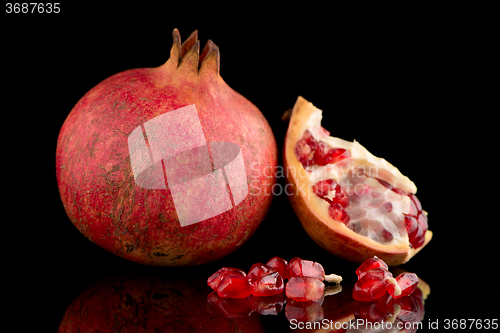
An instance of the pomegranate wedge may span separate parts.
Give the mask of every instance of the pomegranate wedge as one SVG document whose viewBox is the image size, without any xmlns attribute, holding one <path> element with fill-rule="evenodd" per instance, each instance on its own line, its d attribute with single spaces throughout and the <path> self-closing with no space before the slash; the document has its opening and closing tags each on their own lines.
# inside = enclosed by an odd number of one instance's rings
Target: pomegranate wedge
<svg viewBox="0 0 500 333">
<path fill-rule="evenodd" d="M 414 183 L 386 160 L 373 155 L 357 141 L 350 142 L 331 136 L 327 129 L 321 127 L 322 112 L 300 96 L 292 111 L 284 147 L 284 163 L 288 183 L 292 185 L 293 195 L 289 196 L 292 206 L 307 233 L 321 246 L 335 255 L 354 262 L 360 263 L 376 255 L 390 266 L 402 264 L 407 261 L 425 246 L 432 239 L 432 232 L 428 230 L 427 215 L 415 194 L 417 189 Z"/>
</svg>

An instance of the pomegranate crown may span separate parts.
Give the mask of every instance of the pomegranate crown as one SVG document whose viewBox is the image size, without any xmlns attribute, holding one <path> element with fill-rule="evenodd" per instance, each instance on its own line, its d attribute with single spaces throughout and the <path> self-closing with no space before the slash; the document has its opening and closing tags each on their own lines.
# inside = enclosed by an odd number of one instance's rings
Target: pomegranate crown
<svg viewBox="0 0 500 333">
<path fill-rule="evenodd" d="M 198 30 L 193 31 L 189 37 L 181 44 L 181 38 L 178 29 L 174 29 L 172 33 L 173 37 L 173 44 L 170 53 L 170 58 L 168 62 L 172 61 L 177 68 L 185 68 L 196 71 L 198 73 L 205 71 L 212 72 L 219 76 L 220 58 L 219 48 L 209 39 L 200 54 L 200 42 L 198 39 Z"/>
</svg>

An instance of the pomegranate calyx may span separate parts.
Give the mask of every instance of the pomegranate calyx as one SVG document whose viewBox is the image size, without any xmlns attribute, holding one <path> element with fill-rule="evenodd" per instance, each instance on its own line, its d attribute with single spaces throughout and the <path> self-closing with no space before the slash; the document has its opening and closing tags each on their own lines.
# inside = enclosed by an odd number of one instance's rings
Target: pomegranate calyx
<svg viewBox="0 0 500 333">
<path fill-rule="evenodd" d="M 185 41 L 181 43 L 181 38 L 178 29 L 174 29 L 172 33 L 173 37 L 173 44 L 170 53 L 170 59 L 164 64 L 165 68 L 169 68 L 171 66 L 183 72 L 198 74 L 202 73 L 210 73 L 219 76 L 220 68 L 220 54 L 219 49 L 212 40 L 208 40 L 205 45 L 200 54 L 200 42 L 198 39 L 198 30 L 193 31 L 189 37 Z"/>
</svg>

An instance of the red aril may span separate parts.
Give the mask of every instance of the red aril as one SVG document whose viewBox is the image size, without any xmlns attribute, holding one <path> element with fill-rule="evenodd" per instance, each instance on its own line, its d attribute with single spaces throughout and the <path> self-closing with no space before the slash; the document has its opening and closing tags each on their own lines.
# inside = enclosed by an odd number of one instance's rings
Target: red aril
<svg viewBox="0 0 500 333">
<path fill-rule="evenodd" d="M 293 277 L 302 276 L 312 277 L 323 281 L 325 277 L 325 272 L 321 264 L 311 261 L 307 260 L 303 260 L 297 257 L 292 259 L 288 265 L 288 277 L 289 279 Z"/>
<path fill-rule="evenodd" d="M 348 260 L 360 263 L 375 255 L 382 259 L 390 266 L 399 265 L 409 260 L 429 242 L 433 234 L 428 229 L 427 214 L 416 197 L 416 185 L 386 160 L 375 156 L 357 142 L 350 142 L 331 136 L 321 125 L 322 112 L 300 96 L 292 110 L 284 147 L 284 165 L 286 169 L 287 180 L 294 192 L 289 197 L 293 208 L 308 235 L 322 247 L 334 254 Z"/>
<path fill-rule="evenodd" d="M 228 272 L 224 277 L 219 284 L 217 288 L 217 293 L 219 297 L 226 298 L 245 298 L 251 295 L 252 291 L 252 287 L 247 277 L 243 276 L 239 274 Z"/>
<path fill-rule="evenodd" d="M 376 299 L 369 302 L 363 301 L 354 301 L 353 305 L 354 311 L 354 317 L 357 319 L 362 319 L 368 322 L 372 322 L 372 323 L 385 321 L 389 315 L 386 307 L 386 303 L 389 298 L 384 296 L 387 295 L 387 293 L 381 297 Z"/>
<path fill-rule="evenodd" d="M 414 292 L 417 287 L 419 280 L 417 275 L 413 273 L 406 272 L 398 275 L 394 280 L 396 284 L 390 283 L 388 286 L 388 291 L 390 295 L 394 298 L 398 298 L 410 295 Z"/>
<path fill-rule="evenodd" d="M 388 271 L 380 267 L 367 271 L 361 275 L 357 281 L 354 286 L 352 295 L 355 300 L 362 301 L 372 301 L 381 297 L 387 292 L 388 279 L 392 278 L 392 274 Z"/>
<path fill-rule="evenodd" d="M 180 33 L 175 29 L 173 33 L 173 43 L 168 61 L 156 68 L 144 68 L 128 70 L 109 77 L 93 88 L 78 101 L 63 124 L 58 137 L 56 155 L 56 175 L 60 196 L 68 217 L 81 233 L 97 245 L 121 257 L 143 264 L 166 266 L 199 265 L 217 260 L 233 252 L 246 242 L 259 226 L 270 207 L 278 159 L 276 142 L 270 126 L 258 108 L 227 85 L 220 75 L 220 60 L 219 49 L 210 39 L 201 51 L 196 31 L 181 44 Z"/>
<path fill-rule="evenodd" d="M 284 288 L 284 282 L 280 274 L 276 271 L 274 272 L 252 281 L 252 292 L 251 292 L 253 296 L 274 296 L 279 294 L 283 292 Z"/>
<path fill-rule="evenodd" d="M 387 311 L 392 315 L 404 322 L 411 321 L 415 321 L 419 315 L 420 308 L 417 304 L 417 301 L 413 297 L 409 296 L 405 296 L 400 298 L 394 298 L 390 299 L 387 303 Z"/>
<path fill-rule="evenodd" d="M 299 302 L 312 301 L 318 300 L 323 297 L 325 285 L 322 281 L 316 278 L 304 276 L 297 276 L 293 277 L 290 277 L 287 283 L 285 288 L 286 296 L 290 298 Z"/>
<path fill-rule="evenodd" d="M 317 143 L 314 139 L 309 131 L 305 131 L 304 135 L 301 140 L 298 141 L 295 147 L 295 153 L 297 157 L 302 164 L 302 165 L 307 166 L 314 164 L 314 155 L 316 151 L 317 147 Z"/>
<path fill-rule="evenodd" d="M 257 263 L 253 265 L 252 266 L 249 271 L 247 277 L 250 281 L 252 283 L 256 280 L 272 273 L 276 273 L 276 270 L 268 266 L 261 263 Z"/>
<path fill-rule="evenodd" d="M 285 260 L 279 257 L 273 257 L 273 258 L 269 260 L 265 265 L 274 269 L 279 272 L 279 273 L 283 279 L 283 280 L 287 279 L 287 268 L 288 262 Z"/>
<path fill-rule="evenodd" d="M 364 262 L 357 268 L 356 273 L 359 280 L 359 278 L 361 274 L 366 272 L 366 271 L 380 267 L 385 269 L 388 270 L 388 267 L 386 263 L 382 260 L 375 256 L 373 257 L 368 259 Z"/>
<path fill-rule="evenodd" d="M 256 312 L 262 315 L 277 315 L 283 308 L 286 301 L 286 297 L 285 293 L 280 293 L 274 296 L 258 297 L 253 296 L 248 300 L 251 304 L 254 312 Z"/>
<path fill-rule="evenodd" d="M 321 321 L 324 317 L 324 312 L 322 306 L 318 303 L 314 301 L 308 301 L 304 302 L 291 300 L 285 305 L 285 315 L 289 322 L 301 323 L 312 322 L 317 322 Z"/>
<path fill-rule="evenodd" d="M 207 297 L 208 303 L 220 310 L 227 318 L 244 317 L 249 316 L 254 310 L 251 303 L 250 304 L 246 298 L 237 299 L 231 298 L 223 298 L 218 295 L 216 291 L 212 291 Z"/>
<path fill-rule="evenodd" d="M 240 269 L 229 267 L 224 267 L 220 269 L 207 279 L 207 283 L 212 289 L 216 291 L 220 282 L 224 277 L 227 273 L 233 273 L 238 274 L 246 277 L 246 273 Z"/>
</svg>

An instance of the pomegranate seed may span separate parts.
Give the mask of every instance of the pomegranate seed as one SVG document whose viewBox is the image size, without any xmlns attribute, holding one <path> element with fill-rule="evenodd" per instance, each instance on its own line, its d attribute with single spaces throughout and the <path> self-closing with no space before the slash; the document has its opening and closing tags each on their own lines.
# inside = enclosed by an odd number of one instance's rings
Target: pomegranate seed
<svg viewBox="0 0 500 333">
<path fill-rule="evenodd" d="M 335 188 L 335 197 L 330 200 L 334 203 L 337 203 L 341 205 L 341 206 L 345 208 L 345 207 L 349 206 L 349 200 L 347 195 L 343 188 L 339 185 L 338 184 Z"/>
<path fill-rule="evenodd" d="M 410 295 L 417 288 L 418 282 L 418 278 L 416 274 L 412 273 L 406 273 L 402 273 L 395 278 L 396 285 L 393 283 L 388 283 L 387 290 L 393 298 L 398 298 Z"/>
<path fill-rule="evenodd" d="M 418 213 L 418 209 L 414 201 L 412 200 L 410 200 L 410 211 L 408 215 L 415 217 L 417 217 L 419 212 Z"/>
<path fill-rule="evenodd" d="M 313 192 L 318 196 L 323 198 L 323 197 L 327 196 L 329 192 L 335 189 L 336 189 L 337 183 L 334 179 L 328 179 L 319 182 L 314 185 L 313 186 Z"/>
<path fill-rule="evenodd" d="M 415 321 L 419 314 L 419 307 L 416 300 L 413 297 L 407 296 L 395 299 L 393 297 L 387 304 L 387 310 L 391 315 L 396 316 L 396 318 L 404 322 L 411 321 Z"/>
<path fill-rule="evenodd" d="M 277 271 L 268 266 L 261 263 L 257 263 L 253 265 L 252 265 L 251 269 L 250 269 L 248 274 L 247 277 L 250 281 L 252 283 L 256 280 L 268 275 Z"/>
<path fill-rule="evenodd" d="M 417 317 L 414 321 L 418 322 L 422 320 L 425 314 L 424 303 L 424 299 L 423 294 L 420 288 L 417 287 L 414 292 L 410 295 L 407 297 L 411 297 L 415 302 L 417 307 Z"/>
<path fill-rule="evenodd" d="M 356 301 L 353 302 L 354 317 L 357 319 L 362 319 L 367 322 L 373 323 L 386 321 L 388 314 L 386 307 L 386 302 L 387 298 L 383 296 L 370 302 Z"/>
<path fill-rule="evenodd" d="M 385 269 L 379 267 L 374 269 L 367 271 L 359 277 L 358 281 L 354 285 L 352 297 L 356 300 L 361 301 L 371 301 L 380 297 L 384 295 L 387 291 L 387 280 L 393 277 L 391 273 Z"/>
<path fill-rule="evenodd" d="M 373 257 L 368 259 L 361 264 L 356 271 L 357 276 L 358 274 L 358 280 L 361 274 L 366 272 L 369 270 L 374 269 L 380 267 L 385 269 L 388 270 L 388 265 L 382 260 L 376 256 Z"/>
<path fill-rule="evenodd" d="M 317 141 L 315 140 L 310 131 L 306 130 L 304 134 L 302 139 L 297 142 L 295 148 L 295 153 L 298 159 L 304 167 L 306 167 L 314 164 L 314 156 L 316 152 L 318 145 Z"/>
<path fill-rule="evenodd" d="M 253 304 L 249 303 L 248 299 L 233 299 L 223 298 L 218 295 L 216 291 L 214 291 L 208 295 L 207 298 L 208 303 L 218 309 L 228 318 L 242 317 L 246 317 L 250 315 L 253 311 Z"/>
<path fill-rule="evenodd" d="M 335 220 L 343 223 L 347 225 L 350 219 L 349 216 L 342 206 L 338 203 L 332 203 L 333 204 L 330 204 L 329 210 L 328 212 L 330 216 L 331 217 Z"/>
<path fill-rule="evenodd" d="M 420 202 L 417 197 L 413 194 L 412 193 L 408 195 L 413 203 L 415 204 L 416 208 L 417 211 L 421 211 L 422 209 L 421 203 Z"/>
<path fill-rule="evenodd" d="M 426 231 L 428 227 L 428 220 L 426 214 L 421 211 L 418 216 L 417 220 L 421 227 Z"/>
<path fill-rule="evenodd" d="M 262 297 L 258 297 L 252 296 L 249 300 L 252 306 L 253 311 L 258 313 L 262 315 L 276 315 L 281 312 L 283 308 L 286 301 L 286 297 L 285 293 L 281 293 L 274 296 Z"/>
<path fill-rule="evenodd" d="M 287 297 L 300 302 L 310 301 L 314 301 L 322 298 L 325 286 L 321 280 L 312 277 L 302 276 L 290 277 L 285 289 Z"/>
<path fill-rule="evenodd" d="M 411 235 L 409 235 L 409 241 L 412 247 L 415 248 L 422 246 L 425 240 L 425 233 L 421 225 L 417 223 L 415 232 Z"/>
<path fill-rule="evenodd" d="M 246 273 L 240 269 L 229 267 L 223 267 L 216 272 L 211 276 L 208 278 L 207 283 L 212 289 L 216 291 L 218 287 L 219 284 L 226 274 L 230 272 L 233 273 L 239 274 L 246 277 Z"/>
<path fill-rule="evenodd" d="M 247 277 L 241 275 L 233 272 L 228 272 L 221 281 L 218 286 L 217 291 L 218 296 L 225 298 L 245 298 L 251 295 L 252 291 L 252 287 Z"/>
<path fill-rule="evenodd" d="M 304 302 L 300 302 L 292 300 L 286 304 L 285 311 L 285 316 L 291 323 L 293 319 L 297 322 L 318 322 L 323 320 L 324 316 L 323 307 L 319 303 L 312 301 Z"/>
<path fill-rule="evenodd" d="M 270 267 L 274 269 L 280 274 L 283 279 L 287 279 L 287 268 L 288 262 L 282 258 L 276 257 L 271 258 L 266 264 L 269 268 Z"/>
<path fill-rule="evenodd" d="M 338 162 L 350 156 L 349 152 L 344 149 L 340 148 L 331 148 L 326 144 L 322 142 L 319 142 L 317 148 L 316 155 L 315 153 L 314 160 L 315 164 L 322 166 L 329 164 L 333 164 Z"/>
<path fill-rule="evenodd" d="M 283 292 L 284 288 L 284 282 L 280 274 L 276 271 L 272 272 L 274 273 L 269 274 L 258 279 L 252 282 L 252 288 L 252 292 L 251 292 L 253 296 L 274 296 L 279 294 Z"/>
<path fill-rule="evenodd" d="M 312 277 L 323 281 L 325 277 L 325 273 L 324 269 L 321 264 L 311 261 L 307 260 L 303 260 L 299 258 L 293 258 L 290 262 L 287 268 L 288 272 L 288 279 L 299 276 L 303 276 Z"/>
</svg>

